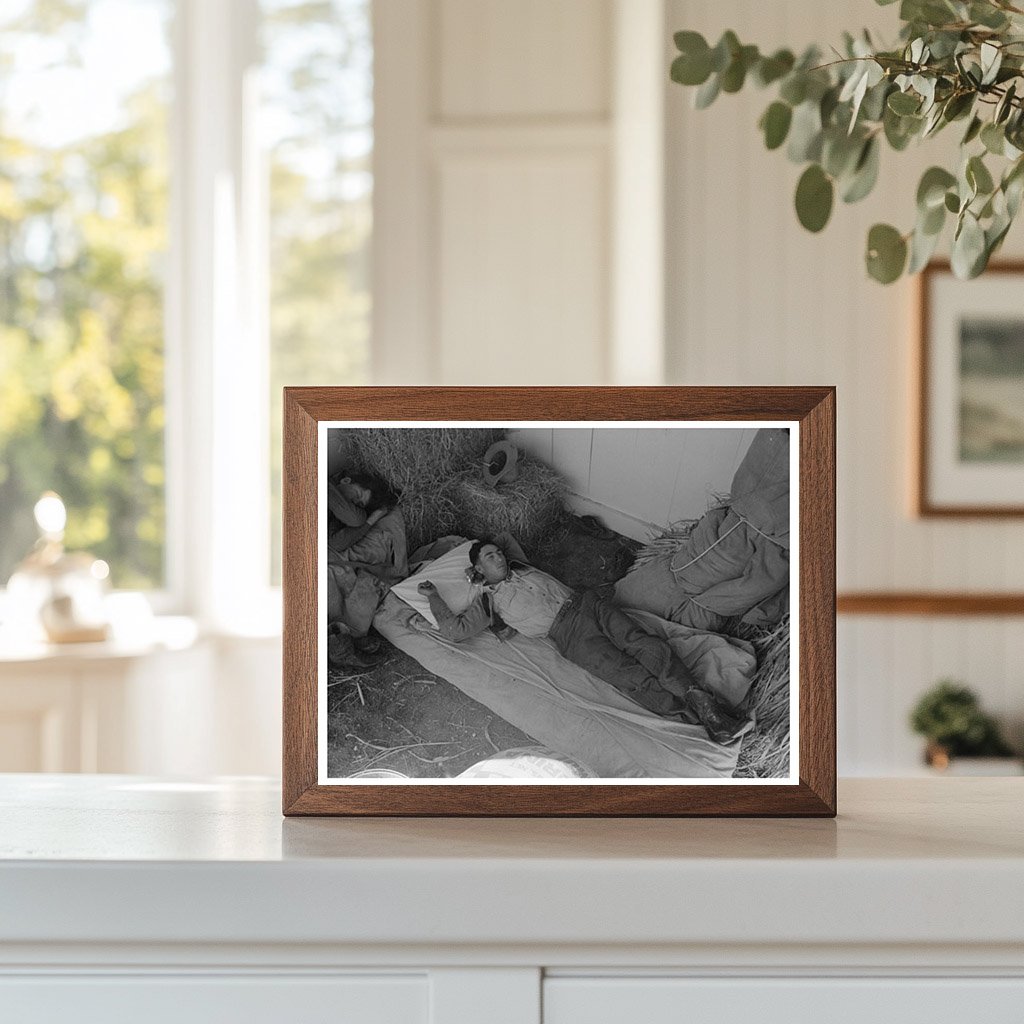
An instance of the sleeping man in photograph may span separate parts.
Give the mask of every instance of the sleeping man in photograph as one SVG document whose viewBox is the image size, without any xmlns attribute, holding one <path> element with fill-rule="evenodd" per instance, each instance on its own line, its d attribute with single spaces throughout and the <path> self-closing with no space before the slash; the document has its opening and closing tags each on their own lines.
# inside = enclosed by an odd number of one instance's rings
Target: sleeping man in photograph
<svg viewBox="0 0 1024 1024">
<path fill-rule="evenodd" d="M 380 479 L 371 475 L 344 474 L 327 482 L 327 505 L 330 513 L 327 546 L 327 622 L 342 626 L 347 634 L 357 638 L 365 637 L 379 603 L 391 584 L 408 574 L 405 525 L 401 513 L 396 507 L 397 498 Z"/>
<path fill-rule="evenodd" d="M 641 628 L 624 610 L 590 589 L 578 594 L 556 578 L 530 565 L 518 543 L 506 533 L 493 540 L 477 540 L 468 554 L 480 584 L 480 592 L 464 612 L 453 613 L 430 580 L 420 583 L 417 589 L 427 597 L 442 637 L 457 642 L 491 629 L 509 628 L 527 637 L 548 637 L 562 656 L 610 684 L 655 714 L 669 716 L 687 712 L 701 723 L 715 742 L 724 743 L 738 735 L 746 723 L 725 710 L 716 697 L 701 687 L 665 641 Z"/>
</svg>

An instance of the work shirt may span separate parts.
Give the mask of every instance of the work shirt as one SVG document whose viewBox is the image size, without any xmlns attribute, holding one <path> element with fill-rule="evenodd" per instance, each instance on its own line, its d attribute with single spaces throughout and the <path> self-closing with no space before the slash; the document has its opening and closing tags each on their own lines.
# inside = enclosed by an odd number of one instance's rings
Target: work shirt
<svg viewBox="0 0 1024 1024">
<path fill-rule="evenodd" d="M 558 612 L 571 595 L 571 590 L 552 576 L 532 567 L 514 568 L 506 579 L 487 588 L 490 593 L 494 611 L 508 625 L 526 637 L 543 637 L 547 635 Z"/>
</svg>

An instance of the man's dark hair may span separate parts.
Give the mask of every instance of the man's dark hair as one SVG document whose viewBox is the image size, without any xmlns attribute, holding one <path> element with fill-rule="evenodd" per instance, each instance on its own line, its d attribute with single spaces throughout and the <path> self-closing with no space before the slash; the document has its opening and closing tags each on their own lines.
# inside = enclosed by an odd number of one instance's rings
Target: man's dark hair
<svg viewBox="0 0 1024 1024">
<path fill-rule="evenodd" d="M 370 499 L 366 507 L 367 512 L 383 508 L 391 508 L 397 503 L 398 497 L 390 487 L 378 476 L 368 473 L 348 473 L 348 477 L 351 482 L 370 491 Z"/>
<path fill-rule="evenodd" d="M 469 562 L 475 567 L 481 551 L 485 546 L 492 545 L 498 548 L 504 554 L 502 547 L 497 541 L 492 538 L 482 538 L 473 543 L 469 552 Z"/>
</svg>

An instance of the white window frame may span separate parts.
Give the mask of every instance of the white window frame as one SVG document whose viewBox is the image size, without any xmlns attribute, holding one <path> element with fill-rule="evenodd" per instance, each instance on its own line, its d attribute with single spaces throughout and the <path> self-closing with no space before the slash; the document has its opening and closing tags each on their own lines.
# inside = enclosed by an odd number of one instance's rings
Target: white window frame
<svg viewBox="0 0 1024 1024">
<path fill-rule="evenodd" d="M 172 15 L 172 89 L 170 132 L 168 255 L 164 297 L 166 523 L 164 587 L 142 592 L 156 614 L 190 615 L 206 633 L 267 636 L 281 632 L 280 590 L 270 586 L 269 450 L 266 165 L 257 137 L 260 10 L 258 0 L 175 0 Z M 0 584 L 0 621 L 4 620 L 6 594 Z"/>
<path fill-rule="evenodd" d="M 154 595 L 156 609 L 190 614 L 209 632 L 267 635 L 280 631 L 280 591 L 270 586 L 269 545 L 269 440 L 265 169 L 257 135 L 260 12 L 257 0 L 178 0 L 175 14 L 174 93 L 172 121 L 171 267 L 167 283 L 165 312 L 167 415 L 167 600 Z"/>
</svg>

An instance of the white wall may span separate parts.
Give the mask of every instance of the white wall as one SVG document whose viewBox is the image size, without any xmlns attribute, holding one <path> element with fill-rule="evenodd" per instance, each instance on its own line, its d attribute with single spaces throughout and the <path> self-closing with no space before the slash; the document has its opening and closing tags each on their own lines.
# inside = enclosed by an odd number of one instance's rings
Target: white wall
<svg viewBox="0 0 1024 1024">
<path fill-rule="evenodd" d="M 692 91 L 667 84 L 667 313 L 669 382 L 691 384 L 835 384 L 838 388 L 838 566 L 840 590 L 1021 591 L 1024 562 L 1024 521 L 920 521 L 909 513 L 911 459 L 913 283 L 907 280 L 885 289 L 867 279 L 861 260 L 868 226 L 883 219 L 910 229 L 918 176 L 957 139 L 941 137 L 903 154 L 884 152 L 879 192 L 854 207 L 839 204 L 826 231 L 815 237 L 798 227 L 791 198 L 800 169 L 779 152 L 766 153 L 755 125 L 770 96 L 755 89 L 719 98 L 708 111 L 692 110 Z M 907 712 L 920 692 L 944 675 L 964 679 L 1021 734 L 1024 730 L 1024 622 L 1020 619 L 922 619 L 839 618 L 839 768 L 846 774 L 895 774 L 914 768 L 920 746 L 905 727 Z M 740 0 L 669 0 L 669 30 L 693 28 L 716 40 L 725 27 L 764 47 L 838 41 L 841 29 L 888 25 L 875 38 L 894 38 L 895 8 L 879 8 L 866 0 L 779 0 L 769 5 Z M 1007 240 L 1006 255 L 1022 255 L 1023 239 L 1019 224 Z"/>
<path fill-rule="evenodd" d="M 689 429 L 620 427 L 598 429 L 576 428 L 547 429 L 534 427 L 510 432 L 510 439 L 558 471 L 568 483 L 571 507 L 580 514 L 594 514 L 614 530 L 641 541 L 648 539 L 651 529 L 682 520 L 700 518 L 718 495 L 729 492 L 734 475 L 757 430 L 746 428 L 711 428 Z"/>
<path fill-rule="evenodd" d="M 660 180 L 662 87 L 659 64 L 664 30 L 662 0 L 378 0 L 374 10 L 377 54 L 376 102 L 373 377 L 376 383 L 514 384 L 657 383 L 662 359 L 663 315 L 660 286 L 663 219 L 658 188 L 636 188 L 637 177 Z M 629 60 L 617 50 L 623 39 L 630 45 Z"/>
</svg>

